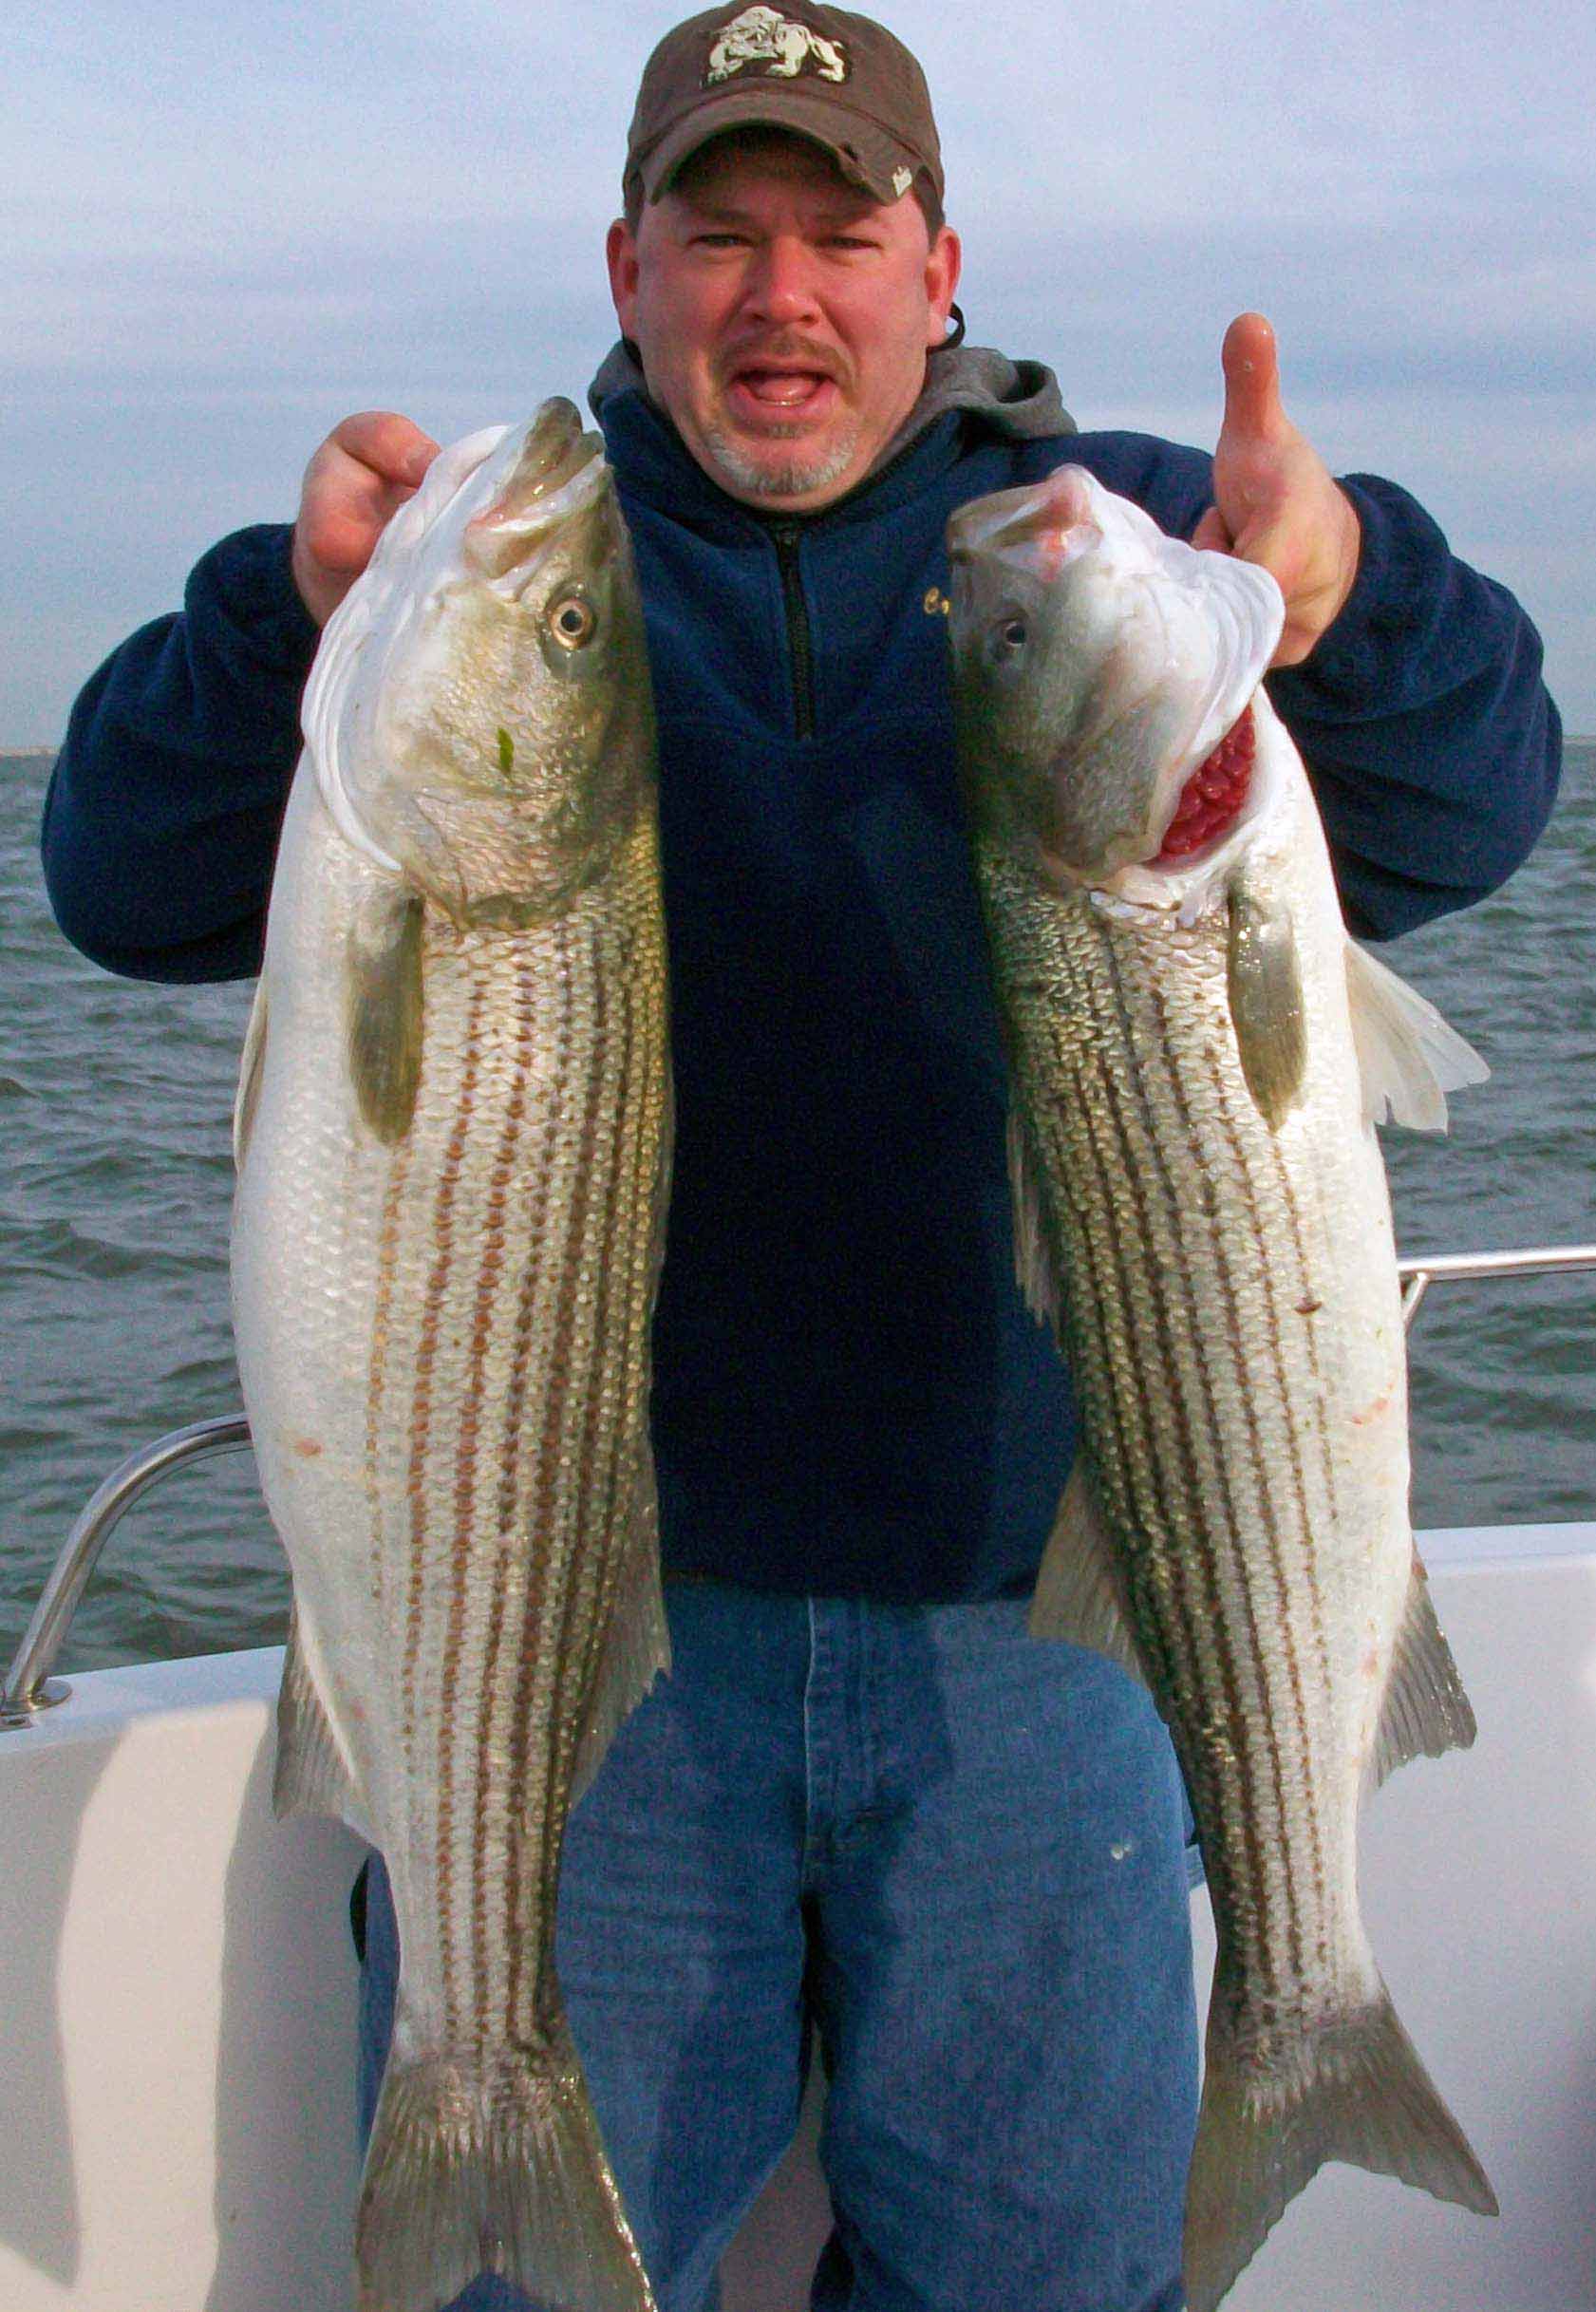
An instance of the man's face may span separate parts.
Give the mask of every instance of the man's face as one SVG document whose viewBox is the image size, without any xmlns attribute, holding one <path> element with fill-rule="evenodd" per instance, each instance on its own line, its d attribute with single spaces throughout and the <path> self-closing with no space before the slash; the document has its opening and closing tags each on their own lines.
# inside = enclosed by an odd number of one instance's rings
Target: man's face
<svg viewBox="0 0 1596 2312">
<path fill-rule="evenodd" d="M 621 330 L 637 344 L 650 392 L 668 413 L 695 460 L 728 495 L 772 511 L 812 511 L 836 499 L 859 481 L 911 410 L 924 384 L 926 351 L 943 341 L 959 271 L 958 240 L 946 227 L 929 243 L 925 216 L 911 192 L 883 207 L 847 180 L 818 145 L 777 131 L 718 139 L 694 155 L 660 201 L 645 208 L 635 234 L 619 220 L 610 230 L 607 255 Z"/>
</svg>

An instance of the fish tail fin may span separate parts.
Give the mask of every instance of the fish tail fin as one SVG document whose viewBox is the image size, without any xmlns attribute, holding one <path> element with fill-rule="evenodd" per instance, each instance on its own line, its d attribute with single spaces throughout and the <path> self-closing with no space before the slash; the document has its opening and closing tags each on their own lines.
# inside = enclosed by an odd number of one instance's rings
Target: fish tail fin
<svg viewBox="0 0 1596 2312">
<path fill-rule="evenodd" d="M 361 2189 L 356 2232 L 360 2312 L 435 2312 L 484 2270 L 498 2273 L 535 2300 L 580 2312 L 656 2312 L 654 2299 L 610 2170 L 575 2049 L 564 2032 L 559 2044 L 535 2052 L 502 2049 L 447 2051 L 406 2062 L 391 2058 L 375 2115 Z"/>
<path fill-rule="evenodd" d="M 1485 2215 L 1498 2212 L 1496 2199 L 1478 2161 L 1429 2077 L 1377 1976 L 1375 1997 L 1366 2004 L 1303 2038 L 1299 2061 L 1286 2078 L 1261 2080 L 1246 2057 L 1233 2007 L 1217 1997 L 1211 2012 L 1204 2088 L 1186 2202 L 1185 2272 L 1189 2312 L 1212 2312 L 1284 2210 L 1325 2161 L 1336 2158 L 1394 2177 Z"/>
</svg>

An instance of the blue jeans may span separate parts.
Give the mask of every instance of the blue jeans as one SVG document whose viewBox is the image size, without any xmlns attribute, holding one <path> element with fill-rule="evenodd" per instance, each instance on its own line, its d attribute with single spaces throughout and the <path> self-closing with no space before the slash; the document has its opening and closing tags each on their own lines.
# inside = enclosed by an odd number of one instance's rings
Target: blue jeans
<svg viewBox="0 0 1596 2312">
<path fill-rule="evenodd" d="M 812 2019 L 829 2083 L 820 2152 L 836 2221 L 812 2288 L 817 2312 L 1177 2312 L 1183 2190 L 1195 2117 L 1197 2074 L 1182 1789 L 1167 1737 L 1146 1694 L 1121 1670 L 1090 1652 L 1028 1639 L 1020 1602 L 914 1607 L 782 1596 L 694 1581 L 667 1587 L 675 1665 L 624 1727 L 567 1833 L 557 1927 L 556 1964 L 606 2145 L 662 2312 L 716 2312 L 719 2260 L 795 2132 Z M 361 2123 L 368 2129 L 391 2026 L 398 1947 L 385 1873 L 372 1863 L 361 2004 Z M 486 2275 L 457 2299 L 459 2312 L 522 2312 L 527 2297 Z"/>
</svg>

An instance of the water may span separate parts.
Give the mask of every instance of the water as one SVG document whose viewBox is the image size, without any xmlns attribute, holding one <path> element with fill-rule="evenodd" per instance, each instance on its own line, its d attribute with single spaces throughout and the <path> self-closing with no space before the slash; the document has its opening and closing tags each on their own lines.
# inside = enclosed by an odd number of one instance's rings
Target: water
<svg viewBox="0 0 1596 2312">
<path fill-rule="evenodd" d="M 247 987 L 163 987 L 112 980 L 68 949 L 50 920 L 37 868 L 36 831 L 48 761 L 0 757 L 0 1664 L 9 1656 L 68 1525 L 101 1477 L 124 1453 L 165 1430 L 239 1407 L 226 1308 L 232 1087 L 251 995 Z M 1480 1049 L 1494 1069 L 1492 1082 L 1456 1098 L 1449 1141 L 1387 1135 L 1399 1245 L 1409 1252 L 1596 1241 L 1596 1171 L 1589 1143 L 1596 1104 L 1596 937 L 1589 898 L 1596 869 L 1596 742 L 1570 746 L 1562 804 L 1543 845 L 1502 894 L 1402 941 L 1391 958 Z M 1433 1288 L 1414 1338 L 1415 1508 L 1419 1526 L 1596 1518 L 1596 1276 Z M 289 1591 L 281 1552 L 261 1508 L 249 1456 L 239 1453 L 179 1474 L 122 1521 L 77 1616 L 62 1664 L 82 1667 L 273 1643 L 282 1636 Z"/>
</svg>

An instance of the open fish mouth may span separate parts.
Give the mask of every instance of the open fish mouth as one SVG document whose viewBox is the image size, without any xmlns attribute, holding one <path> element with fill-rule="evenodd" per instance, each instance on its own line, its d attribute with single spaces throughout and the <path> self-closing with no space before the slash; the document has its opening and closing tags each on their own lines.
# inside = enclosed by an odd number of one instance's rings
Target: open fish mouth
<svg viewBox="0 0 1596 2312">
<path fill-rule="evenodd" d="M 486 500 L 466 521 L 460 542 L 463 562 L 507 599 L 517 599 L 535 570 L 539 550 L 574 519 L 598 504 L 610 482 L 600 434 L 584 431 L 575 405 L 560 396 L 544 404 L 525 427 L 508 434 L 487 463 L 473 494 Z"/>
</svg>

